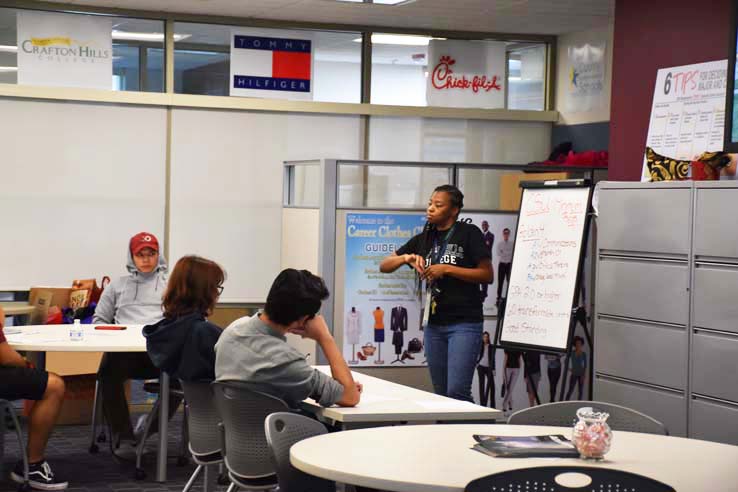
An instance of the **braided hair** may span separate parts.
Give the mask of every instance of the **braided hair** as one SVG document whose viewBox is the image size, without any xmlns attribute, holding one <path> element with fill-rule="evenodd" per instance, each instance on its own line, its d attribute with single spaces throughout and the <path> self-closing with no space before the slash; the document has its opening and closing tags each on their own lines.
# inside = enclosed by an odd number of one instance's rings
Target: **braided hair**
<svg viewBox="0 0 738 492">
<path fill-rule="evenodd" d="M 434 189 L 433 193 L 444 192 L 449 196 L 451 207 L 459 208 L 455 218 L 457 221 L 463 206 L 464 194 L 454 185 L 447 184 L 439 186 Z M 437 233 L 435 226 L 428 221 L 423 230 L 420 245 L 419 254 L 425 258 L 432 249 L 434 240 Z M 419 275 L 416 278 L 416 290 L 420 299 L 421 293 L 422 281 Z"/>
</svg>

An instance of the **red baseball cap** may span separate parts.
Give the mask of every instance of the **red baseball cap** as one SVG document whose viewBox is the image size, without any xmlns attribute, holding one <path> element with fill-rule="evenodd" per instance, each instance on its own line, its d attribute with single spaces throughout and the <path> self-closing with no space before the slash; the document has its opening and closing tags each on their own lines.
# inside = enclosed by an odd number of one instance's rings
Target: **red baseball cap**
<svg viewBox="0 0 738 492">
<path fill-rule="evenodd" d="M 143 249 L 150 248 L 158 253 L 159 249 L 158 239 L 152 234 L 147 232 L 140 232 L 132 237 L 130 241 L 129 247 L 132 254 L 135 255 Z"/>
</svg>

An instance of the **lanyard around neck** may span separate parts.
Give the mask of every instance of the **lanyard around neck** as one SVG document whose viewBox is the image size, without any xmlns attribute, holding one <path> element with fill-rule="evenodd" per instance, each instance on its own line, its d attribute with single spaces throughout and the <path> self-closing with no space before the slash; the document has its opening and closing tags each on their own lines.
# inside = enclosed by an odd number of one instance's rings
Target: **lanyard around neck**
<svg viewBox="0 0 738 492">
<path fill-rule="evenodd" d="M 448 231 L 445 236 L 440 245 L 438 243 L 438 236 L 434 237 L 433 248 L 431 255 L 431 263 L 436 265 L 445 253 L 448 243 L 448 242 L 454 231 L 456 226 L 455 222 Z"/>
</svg>

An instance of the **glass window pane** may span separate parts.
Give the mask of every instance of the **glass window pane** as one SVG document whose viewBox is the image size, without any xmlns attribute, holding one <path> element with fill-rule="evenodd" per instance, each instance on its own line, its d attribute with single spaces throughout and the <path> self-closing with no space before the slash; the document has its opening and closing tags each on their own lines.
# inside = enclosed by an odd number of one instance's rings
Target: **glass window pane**
<svg viewBox="0 0 738 492">
<path fill-rule="evenodd" d="M 515 92 L 515 104 L 523 104 L 519 101 L 523 96 L 530 98 L 529 92 L 533 90 L 538 98 L 533 101 L 526 101 L 526 110 L 542 102 L 542 87 L 545 59 L 545 45 L 484 40 L 449 40 L 419 36 L 373 33 L 372 38 L 372 62 L 371 103 L 378 104 L 417 106 L 441 105 L 451 107 L 501 108 L 507 106 L 504 95 L 505 63 L 512 50 L 517 75 L 512 80 L 517 83 L 520 78 L 520 60 L 523 59 L 527 92 L 517 98 L 521 85 L 508 89 Z M 447 65 L 443 59 L 447 56 L 452 59 Z M 474 87 L 474 82 L 487 85 Z M 429 89 L 429 77 L 434 88 Z"/>
<path fill-rule="evenodd" d="M 235 30 L 256 36 L 311 39 L 313 43 L 313 64 L 312 69 L 313 101 L 359 103 L 361 90 L 361 37 L 359 33 L 346 32 L 263 29 L 209 24 L 177 23 L 175 25 L 175 92 L 192 94 L 229 95 L 231 31 Z"/>
<path fill-rule="evenodd" d="M 111 17 L 112 29 L 111 33 L 113 50 L 111 89 L 116 90 L 162 92 L 164 88 L 161 82 L 164 65 L 163 56 L 148 59 L 145 65 L 141 62 L 147 50 L 157 50 L 163 53 L 164 43 L 164 22 L 157 20 Z M 18 9 L 0 8 L 0 83 L 17 83 L 17 17 Z M 61 16 L 80 16 L 85 14 L 54 13 Z M 146 69 L 141 73 L 142 65 Z M 47 85 L 54 85 L 52 81 Z"/>
<path fill-rule="evenodd" d="M 508 48 L 508 80 L 507 105 L 508 109 L 531 110 L 545 110 L 545 77 L 546 55 L 545 45 L 534 45 L 522 46 L 515 44 Z"/>
<path fill-rule="evenodd" d="M 366 166 L 350 165 L 341 165 L 339 169 L 339 207 L 399 208 L 425 209 L 428 200 L 434 188 L 451 182 L 451 169 L 446 167 L 430 167 L 387 165 L 370 165 Z"/>
<path fill-rule="evenodd" d="M 464 194 L 464 208 L 470 210 L 495 210 L 518 211 L 521 196 L 520 181 L 536 181 L 562 179 L 576 179 L 589 177 L 589 171 L 555 171 L 541 173 L 535 172 L 525 172 L 518 170 L 463 168 L 458 169 L 458 182 L 459 188 Z"/>
<path fill-rule="evenodd" d="M 320 165 L 296 165 L 289 167 L 289 184 L 290 188 L 289 205 L 308 207 L 320 207 L 321 185 L 321 169 Z"/>
</svg>

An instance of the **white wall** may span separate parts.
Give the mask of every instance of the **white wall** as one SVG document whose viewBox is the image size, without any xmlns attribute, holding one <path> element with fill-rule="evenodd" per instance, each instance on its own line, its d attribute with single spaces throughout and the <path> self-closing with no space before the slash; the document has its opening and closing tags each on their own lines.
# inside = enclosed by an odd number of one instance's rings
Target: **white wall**
<svg viewBox="0 0 738 492">
<path fill-rule="evenodd" d="M 262 302 L 265 298 L 272 281 L 280 269 L 283 173 L 283 160 L 306 160 L 327 156 L 350 159 L 358 159 L 360 135 L 359 116 L 342 116 L 185 109 L 173 110 L 170 234 L 172 260 L 191 253 L 200 254 L 222 263 L 229 275 L 221 301 Z"/>
<path fill-rule="evenodd" d="M 3 239 L 0 243 L 0 290 L 26 290 L 34 285 L 68 286 L 74 279 L 115 277 L 125 273 L 128 239 L 139 231 L 149 231 L 164 239 L 166 110 L 162 108 L 12 99 L 0 99 L 0 130 L 3 152 L 0 162 L 0 205 Z"/>
<path fill-rule="evenodd" d="M 320 274 L 318 269 L 319 257 L 320 209 L 285 208 L 282 212 L 282 236 L 280 269 L 290 268 L 299 269 L 306 269 L 316 274 Z M 315 364 L 317 360 L 317 347 L 315 341 L 290 334 L 287 342 L 305 355 L 309 363 Z"/>
<path fill-rule="evenodd" d="M 406 106 L 426 106 L 426 86 L 425 67 L 421 65 L 387 64 L 374 63 L 372 67 L 371 100 L 373 104 L 401 105 Z"/>
<path fill-rule="evenodd" d="M 610 103 L 612 72 L 612 60 L 614 23 L 608 26 L 559 36 L 557 45 L 556 108 L 560 113 L 559 124 L 571 125 L 610 121 Z M 566 98 L 569 84 L 569 65 L 566 60 L 569 47 L 574 46 L 580 46 L 585 43 L 597 44 L 604 41 L 606 45 L 606 57 L 602 105 L 597 108 L 582 112 L 572 112 L 567 110 Z"/>
</svg>

